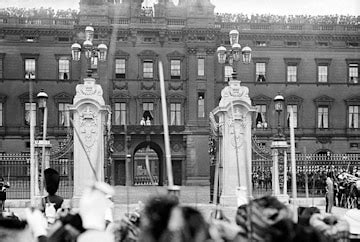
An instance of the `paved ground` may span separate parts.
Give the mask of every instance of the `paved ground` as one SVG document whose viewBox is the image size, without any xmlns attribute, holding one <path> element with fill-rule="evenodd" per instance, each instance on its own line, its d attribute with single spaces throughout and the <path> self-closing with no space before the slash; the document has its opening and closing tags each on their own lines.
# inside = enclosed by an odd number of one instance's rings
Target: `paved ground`
<svg viewBox="0 0 360 242">
<path fill-rule="evenodd" d="M 114 217 L 119 218 L 129 211 L 133 211 L 137 206 L 138 201 L 146 202 L 150 197 L 159 194 L 166 194 L 168 190 L 164 187 L 144 186 L 129 187 L 121 186 L 116 186 L 115 189 L 114 204 L 115 202 Z M 214 210 L 216 206 L 213 204 L 209 203 L 210 194 L 210 190 L 208 186 L 182 186 L 180 189 L 180 202 L 198 208 L 203 213 L 206 218 L 210 215 L 210 212 Z M 302 206 L 317 206 L 323 213 L 325 209 L 324 198 L 311 198 L 307 200 L 303 198 L 298 200 L 296 204 Z M 10 200 L 6 202 L 10 205 L 10 210 L 13 211 L 22 217 L 24 213 L 25 202 L 19 203 L 24 205 L 14 207 L 16 203 Z M 228 218 L 234 219 L 236 211 L 236 206 L 219 206 Z M 332 213 L 340 217 L 344 215 L 347 209 L 336 207 L 334 207 Z"/>
</svg>

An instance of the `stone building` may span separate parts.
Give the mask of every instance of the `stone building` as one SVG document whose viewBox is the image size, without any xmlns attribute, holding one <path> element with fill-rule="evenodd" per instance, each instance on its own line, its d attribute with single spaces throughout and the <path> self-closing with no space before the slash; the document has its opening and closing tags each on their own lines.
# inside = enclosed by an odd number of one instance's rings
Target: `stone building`
<svg viewBox="0 0 360 242">
<path fill-rule="evenodd" d="M 209 112 L 218 105 L 221 90 L 226 86 L 233 67 L 228 64 L 218 64 L 216 50 L 221 44 L 230 49 L 228 34 L 231 29 L 238 29 L 240 33 L 240 44 L 250 46 L 253 51 L 251 64 L 235 63 L 239 79 L 249 88 L 251 101 L 257 109 L 253 119 L 253 134 L 257 137 L 258 145 L 267 147 L 276 133 L 278 120 L 274 108 L 273 98 L 280 92 L 284 96 L 287 109 L 282 113 L 280 122 L 284 129 L 284 133 L 288 135 L 288 107 L 293 106 L 296 118 L 296 148 L 298 153 L 360 153 L 360 86 L 359 82 L 360 46 L 359 23 L 356 17 L 319 17 L 251 16 L 228 14 L 216 14 L 210 0 L 182 0 L 176 5 L 169 0 L 161 0 L 152 7 L 144 6 L 141 0 L 81 0 L 79 12 L 66 11 L 55 13 L 46 10 L 29 12 L 0 11 L 0 152 L 11 153 L 29 153 L 29 136 L 28 115 L 30 108 L 29 84 L 33 85 L 33 99 L 42 88 L 49 94 L 48 107 L 49 111 L 48 136 L 54 147 L 62 146 L 70 126 L 68 105 L 72 103 L 76 86 L 87 74 L 87 69 L 92 69 L 92 75 L 103 88 L 105 101 L 112 109 L 112 136 L 108 176 L 115 185 L 147 184 L 149 180 L 146 174 L 145 157 L 149 158 L 151 171 L 156 182 L 161 185 L 166 183 L 164 147 L 158 66 L 159 61 L 163 62 L 168 109 L 171 153 L 175 183 L 184 185 L 195 184 L 208 184 L 210 164 L 208 151 L 209 129 Z M 85 39 L 84 29 L 88 24 L 94 27 L 94 45 L 105 43 L 108 47 L 107 61 L 101 62 L 95 57 L 88 61 L 84 57 L 79 61 L 72 61 L 70 47 L 75 42 L 82 44 Z M 41 112 L 37 110 L 37 135 L 41 130 Z M 146 121 L 144 125 L 140 125 L 142 118 Z"/>
</svg>

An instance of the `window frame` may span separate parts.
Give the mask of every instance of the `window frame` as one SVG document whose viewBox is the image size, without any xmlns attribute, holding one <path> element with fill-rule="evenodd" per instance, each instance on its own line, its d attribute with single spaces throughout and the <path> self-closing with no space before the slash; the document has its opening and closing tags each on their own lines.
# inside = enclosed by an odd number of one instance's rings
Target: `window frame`
<svg viewBox="0 0 360 242">
<path fill-rule="evenodd" d="M 179 59 L 171 59 L 170 62 L 170 79 L 174 80 L 175 79 L 181 79 L 181 72 L 182 74 L 181 67 L 181 60 Z M 173 62 L 176 62 L 174 61 L 178 62 L 178 69 L 174 68 L 173 67 Z M 178 75 L 173 75 L 173 71 L 178 71 Z"/>
<path fill-rule="evenodd" d="M 350 106 L 357 106 L 358 108 L 358 119 L 360 119 L 360 96 L 353 96 L 349 98 L 344 100 L 345 102 L 347 112 L 346 115 L 346 126 L 348 130 L 353 131 L 354 129 L 359 130 L 360 130 L 360 120 L 358 120 L 358 128 L 351 128 L 350 125 L 350 109 L 349 111 Z"/>
<path fill-rule="evenodd" d="M 288 84 L 295 84 L 299 83 L 300 80 L 299 75 L 299 70 L 301 59 L 302 58 L 284 58 L 285 66 L 285 82 Z M 295 81 L 289 81 L 289 67 L 296 67 L 295 77 L 296 77 Z"/>
<path fill-rule="evenodd" d="M 60 81 L 64 81 L 71 80 L 72 74 L 72 66 L 71 55 L 68 55 L 56 54 L 55 57 L 57 63 L 56 67 L 56 71 L 57 75 L 56 79 Z M 60 76 L 60 60 L 68 60 L 68 69 L 69 67 L 68 79 L 61 79 Z"/>
<path fill-rule="evenodd" d="M 71 112 L 69 107 L 73 104 L 70 102 L 59 102 L 57 103 L 58 117 L 58 126 L 61 127 L 70 127 L 71 125 L 70 118 L 71 120 Z M 66 116 L 66 114 L 64 118 L 64 123 L 62 126 L 61 121 L 62 113 L 65 113 L 68 112 L 68 121 L 67 123 Z M 60 109 L 60 105 L 63 104 L 65 109 L 62 112 Z M 66 111 L 66 107 L 67 105 L 68 109 Z"/>
<path fill-rule="evenodd" d="M 126 62 L 127 62 L 125 58 L 115 58 L 114 65 L 114 75 L 115 79 L 125 79 L 126 77 L 126 71 L 127 67 Z M 124 62 L 123 64 L 123 68 L 121 67 L 118 68 L 117 63 L 118 65 L 118 61 L 122 61 Z M 123 72 L 116 72 L 118 71 L 122 71 L 123 69 Z M 119 65 L 122 65 L 122 63 L 119 63 Z"/>
<path fill-rule="evenodd" d="M 38 59 L 40 54 L 34 53 L 36 54 L 28 53 L 21 53 L 21 54 L 23 65 L 22 71 L 23 69 L 23 75 L 22 75 L 25 80 L 31 79 L 32 80 L 39 79 L 38 72 L 39 74 L 38 65 Z M 26 69 L 26 60 L 29 59 L 34 59 L 35 61 L 35 76 L 34 78 L 30 78 L 26 76 L 27 74 L 25 67 Z"/>
<path fill-rule="evenodd" d="M 144 50 L 138 54 L 139 62 L 139 74 L 138 78 L 143 79 L 149 80 L 153 80 L 158 79 L 158 73 L 157 66 L 158 58 L 158 54 L 151 50 Z M 152 69 L 153 69 L 152 73 L 152 77 L 145 77 L 144 74 L 144 62 L 147 61 L 152 61 Z"/>
<path fill-rule="evenodd" d="M 115 95 L 110 98 L 111 101 L 111 105 L 112 109 L 114 112 L 115 114 L 115 104 L 118 103 L 125 103 L 126 107 L 125 108 L 126 113 L 125 120 L 126 124 L 124 125 L 129 125 L 130 123 L 129 103 L 129 101 L 131 98 L 129 95 L 122 93 Z M 113 125 L 117 125 L 115 123 L 115 115 L 112 115 L 112 121 Z"/>
<path fill-rule="evenodd" d="M 4 63 L 5 55 L 7 54 L 3 53 L 0 53 L 0 79 L 4 79 L 4 74 L 5 72 L 4 65 L 5 67 Z"/>
<path fill-rule="evenodd" d="M 205 65 L 206 67 L 205 60 L 205 56 L 198 56 L 197 59 L 197 77 L 201 78 L 205 78 L 206 69 Z M 203 62 L 202 69 L 200 69 L 201 65 L 200 60 L 204 61 Z"/>
<path fill-rule="evenodd" d="M 348 122 L 347 128 L 352 129 L 359 129 L 360 127 L 360 120 L 359 122 L 360 116 L 360 105 L 348 105 L 348 109 L 347 107 L 348 113 L 348 120 L 347 124 Z M 354 123 L 354 127 L 351 127 L 350 122 L 351 122 L 350 119 L 350 107 L 357 108 L 357 112 L 353 112 L 352 115 L 353 113 L 355 118 Z"/>
<path fill-rule="evenodd" d="M 225 64 L 223 69 L 224 75 L 223 74 L 224 78 L 224 82 L 227 82 L 232 79 L 233 68 L 232 65 L 228 64 Z M 229 75 L 227 72 L 227 67 L 229 67 L 228 69 L 230 70 L 231 67 L 231 71 Z"/>
<path fill-rule="evenodd" d="M 329 129 L 330 127 L 330 110 L 329 106 L 325 105 L 318 105 L 316 111 L 317 109 L 317 126 L 315 126 L 319 129 Z M 327 115 L 326 120 L 326 125 L 324 123 L 323 126 L 327 126 L 328 127 L 321 127 L 320 122 L 320 109 L 321 109 L 325 110 L 325 108 L 327 112 L 325 113 L 324 111 L 323 115 L 325 114 Z"/>
<path fill-rule="evenodd" d="M 316 123 L 315 125 L 316 129 L 323 130 L 327 130 L 331 129 L 331 110 L 332 104 L 334 101 L 334 99 L 326 95 L 324 95 L 314 99 L 314 102 L 316 106 Z M 328 110 L 327 124 L 327 128 L 325 128 L 319 127 L 319 121 L 320 123 L 319 116 L 319 108 L 325 108 L 325 106 Z"/>
<path fill-rule="evenodd" d="M 264 95 L 259 95 L 252 98 L 252 105 L 254 106 L 265 105 L 266 107 L 266 112 L 265 121 L 267 124 L 267 128 L 269 128 L 271 123 L 269 111 L 269 108 L 272 102 L 272 98 L 268 97 Z M 257 112 L 254 112 L 253 120 L 252 125 L 253 128 L 257 128 L 257 124 L 256 122 L 257 116 Z"/>
<path fill-rule="evenodd" d="M 326 58 L 317 58 L 315 59 L 316 65 L 316 82 L 319 84 L 326 84 L 330 82 L 330 66 L 332 59 Z M 319 68 L 322 67 L 326 67 L 326 81 L 321 81 L 320 78 L 320 72 Z"/>
<path fill-rule="evenodd" d="M 114 105 L 114 125 L 126 125 L 127 123 L 127 114 L 128 110 L 127 106 L 127 102 L 121 101 L 123 102 L 116 102 L 112 105 Z M 119 114 L 119 122 L 117 122 L 117 114 Z M 117 104 L 119 104 L 119 109 L 117 109 Z M 124 108 L 124 109 L 122 108 L 123 106 Z M 122 122 L 123 121 L 125 122 Z"/>
<path fill-rule="evenodd" d="M 5 127 L 6 123 L 5 124 L 6 116 L 6 104 L 7 96 L 2 94 L 0 94 L 0 102 L 1 106 L 0 113 L 1 111 L 0 120 L 0 128 L 3 127 Z"/>
<path fill-rule="evenodd" d="M 154 79 L 154 61 L 150 59 L 144 59 L 143 62 L 143 70 L 142 68 L 143 78 L 146 79 Z M 146 64 L 150 64 L 151 62 L 151 72 L 146 71 L 144 70 L 149 69 L 150 71 L 150 67 L 145 67 Z M 144 74 L 152 74 L 148 76 L 147 76 Z"/>
<path fill-rule="evenodd" d="M 205 119 L 206 117 L 206 92 L 201 90 L 197 92 L 197 116 L 195 116 L 199 119 Z M 199 104 L 200 99 L 201 95 L 203 98 L 200 100 L 203 100 L 203 106 L 202 104 L 203 109 L 202 112 L 203 110 L 202 114 L 203 114 L 201 117 L 200 108 L 200 102 Z"/>
<path fill-rule="evenodd" d="M 350 84 L 356 85 L 360 83 L 360 59 L 346 59 L 347 71 L 347 83 Z M 350 77 L 350 65 L 357 65 L 357 81 L 355 82 L 351 82 Z"/>
</svg>

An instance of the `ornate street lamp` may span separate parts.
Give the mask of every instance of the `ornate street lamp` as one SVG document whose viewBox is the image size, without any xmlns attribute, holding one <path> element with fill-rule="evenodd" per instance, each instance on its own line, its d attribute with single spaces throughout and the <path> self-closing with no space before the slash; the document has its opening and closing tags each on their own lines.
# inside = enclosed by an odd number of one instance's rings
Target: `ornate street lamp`
<svg viewBox="0 0 360 242">
<path fill-rule="evenodd" d="M 38 107 L 43 110 L 44 109 L 46 108 L 47 104 L 48 95 L 45 91 L 44 93 L 44 89 L 40 89 L 42 90 L 37 94 Z"/>
<path fill-rule="evenodd" d="M 96 47 L 94 47 L 93 42 L 94 32 L 94 28 L 91 26 L 87 26 L 85 29 L 85 40 L 82 44 L 85 56 L 87 59 L 91 59 L 93 57 L 98 57 L 99 61 L 103 62 L 106 61 L 107 57 L 107 53 L 108 47 L 103 43 L 100 44 Z M 71 45 L 72 55 L 72 59 L 75 61 L 79 61 L 81 58 L 81 52 L 82 48 L 80 44 L 79 43 L 75 43 Z"/>
<path fill-rule="evenodd" d="M 229 64 L 233 67 L 233 78 L 236 78 L 236 68 L 234 68 L 233 64 L 234 61 L 237 62 L 241 59 L 244 64 L 250 64 L 251 60 L 251 53 L 252 51 L 250 47 L 246 46 L 245 47 L 241 49 L 241 45 L 237 42 L 239 42 L 239 32 L 236 30 L 231 30 L 229 33 L 230 42 L 231 48 L 232 49 L 228 50 L 223 46 L 218 47 L 217 50 L 218 61 L 221 65 L 225 63 L 227 58 Z"/>
<path fill-rule="evenodd" d="M 280 122 L 280 114 L 284 109 L 284 104 L 285 100 L 283 96 L 279 93 L 278 94 L 274 99 L 275 106 L 275 110 L 278 114 L 278 131 L 277 136 L 280 138 L 284 137 L 283 136 L 281 127 Z"/>
<path fill-rule="evenodd" d="M 49 164 L 46 165 L 45 162 L 45 144 L 47 133 L 47 121 L 48 113 L 47 104 L 48 94 L 43 90 L 45 89 L 41 89 L 41 90 L 37 95 L 38 106 L 41 111 L 42 109 L 43 115 L 43 128 L 42 147 L 42 152 L 41 171 L 41 190 L 39 191 L 43 192 L 44 186 L 44 174 L 45 166 L 49 167 Z"/>
</svg>

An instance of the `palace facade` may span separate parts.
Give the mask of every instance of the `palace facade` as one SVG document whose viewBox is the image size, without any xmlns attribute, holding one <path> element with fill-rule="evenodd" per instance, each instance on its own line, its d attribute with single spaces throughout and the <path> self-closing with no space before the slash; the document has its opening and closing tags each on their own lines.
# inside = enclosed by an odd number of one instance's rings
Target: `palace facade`
<svg viewBox="0 0 360 242">
<path fill-rule="evenodd" d="M 360 19 L 355 17 L 319 17 L 252 16 L 214 13 L 214 7 L 209 0 L 180 0 L 178 6 L 167 0 L 162 0 L 152 8 L 143 7 L 141 0 L 106 1 L 102 0 L 81 0 L 79 11 L 63 11 L 55 13 L 47 9 L 23 11 L 14 9 L 2 9 L 0 13 L 0 153 L 29 153 L 30 144 L 29 131 L 29 113 L 32 99 L 36 100 L 36 94 L 43 88 L 48 95 L 48 137 L 54 149 L 61 150 L 66 144 L 71 114 L 68 108 L 73 100 L 76 85 L 82 82 L 89 68 L 103 89 L 105 101 L 112 109 L 112 139 L 107 145 L 106 167 L 109 181 L 116 185 L 126 185 L 148 184 L 144 158 L 149 157 L 151 171 L 157 183 L 161 185 L 166 183 L 165 155 L 158 64 L 162 61 L 164 70 L 174 182 L 180 185 L 208 184 L 210 167 L 209 148 L 209 114 L 218 104 L 221 94 L 235 67 L 241 84 L 249 88 L 250 97 L 257 110 L 253 117 L 253 133 L 259 146 L 268 148 L 277 131 L 278 117 L 275 111 L 273 99 L 279 92 L 284 96 L 286 109 L 280 114 L 280 122 L 286 136 L 289 136 L 288 119 L 290 107 L 294 110 L 295 118 L 296 152 L 301 153 L 360 153 L 360 89 L 359 76 L 360 54 Z M 216 50 L 221 44 L 230 49 L 228 32 L 236 28 L 240 34 L 240 45 L 252 47 L 252 61 L 248 66 L 238 62 L 218 64 Z M 71 45 L 76 42 L 82 44 L 85 39 L 84 29 L 91 24 L 94 29 L 94 45 L 105 43 L 108 47 L 107 61 L 101 63 L 96 55 L 88 62 L 83 56 L 78 62 L 71 59 Z M 36 134 L 40 137 L 42 114 L 37 108 L 36 115 Z"/>
</svg>

